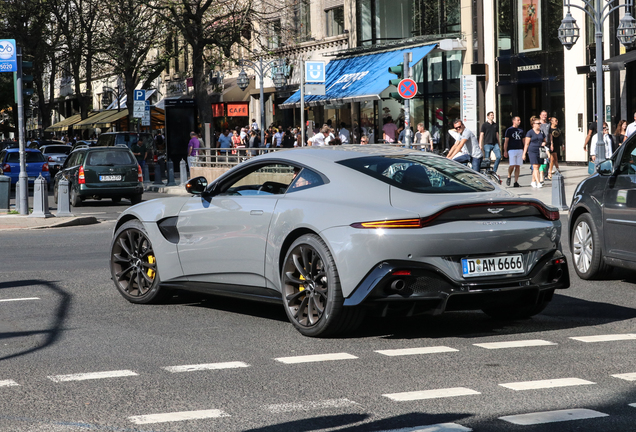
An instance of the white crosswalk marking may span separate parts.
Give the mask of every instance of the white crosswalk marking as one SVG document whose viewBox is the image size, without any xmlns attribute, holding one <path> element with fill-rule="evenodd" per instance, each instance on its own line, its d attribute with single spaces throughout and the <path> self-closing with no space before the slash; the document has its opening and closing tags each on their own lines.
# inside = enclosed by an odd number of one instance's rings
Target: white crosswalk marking
<svg viewBox="0 0 636 432">
<path fill-rule="evenodd" d="M 0 387 L 7 387 L 14 386 L 18 386 L 20 385 L 16 382 L 12 380 L 0 380 Z"/>
<path fill-rule="evenodd" d="M 599 342 L 613 341 L 632 340 L 636 340 L 636 334 L 609 334 L 607 335 L 586 336 L 582 337 L 570 337 L 570 339 L 588 343 Z"/>
<path fill-rule="evenodd" d="M 517 391 L 524 390 L 542 389 L 549 388 L 563 387 L 581 385 L 585 385 L 596 384 L 592 382 L 576 378 L 561 378 L 563 379 L 540 380 L 534 381 L 518 382 L 499 384 L 500 386 L 512 389 Z"/>
<path fill-rule="evenodd" d="M 41 298 L 36 297 L 33 297 L 29 298 L 22 298 L 4 299 L 0 299 L 0 302 L 6 302 L 23 301 L 38 300 Z"/>
<path fill-rule="evenodd" d="M 161 423 L 166 422 L 171 422 L 189 420 L 212 418 L 229 417 L 230 415 L 221 410 L 215 409 L 208 410 L 188 411 L 179 412 L 154 414 L 147 415 L 133 416 L 128 418 L 132 423 L 139 424 Z"/>
<path fill-rule="evenodd" d="M 430 399 L 452 397 L 482 394 L 476 391 L 466 388 L 459 387 L 457 388 L 453 388 L 417 391 L 398 393 L 388 394 L 384 394 L 384 396 L 395 401 L 406 401 Z"/>
<path fill-rule="evenodd" d="M 309 355 L 304 356 L 284 357 L 273 359 L 283 363 L 290 364 L 329 361 L 338 360 L 357 359 L 357 357 L 347 353 L 335 353 L 331 354 L 327 354 Z"/>
<path fill-rule="evenodd" d="M 437 424 L 420 426 L 397 429 L 385 430 L 379 432 L 469 432 L 473 430 L 471 429 L 455 423 L 440 423 L 442 424 Z"/>
<path fill-rule="evenodd" d="M 607 414 L 588 409 L 569 409 L 565 410 L 549 411 L 499 417 L 500 419 L 513 424 L 520 425 L 533 425 L 558 422 L 596 418 L 610 416 Z"/>
<path fill-rule="evenodd" d="M 163 367 L 163 369 L 173 373 L 207 370 L 227 369 L 234 368 L 240 368 L 249 367 L 249 365 L 243 362 L 236 361 L 236 362 L 213 363 L 207 364 L 184 365 L 178 366 L 173 366 Z"/>
<path fill-rule="evenodd" d="M 431 354 L 435 353 L 456 352 L 459 350 L 452 348 L 444 346 L 437 346 L 435 347 L 429 347 L 409 348 L 403 349 L 381 350 L 376 350 L 377 353 L 388 356 L 401 356 L 410 355 Z"/>
<path fill-rule="evenodd" d="M 55 382 L 82 381 L 87 380 L 100 379 L 122 377 L 135 376 L 139 375 L 137 373 L 129 370 L 121 370 L 117 371 L 110 371 L 100 372 L 84 373 L 64 375 L 48 376 L 49 379 Z"/>
<path fill-rule="evenodd" d="M 636 373 L 628 373 L 624 374 L 615 374 L 611 376 L 614 377 L 629 381 L 636 381 Z"/>
<path fill-rule="evenodd" d="M 338 399 L 317 401 L 312 401 L 293 403 L 268 405 L 264 407 L 264 410 L 274 413 L 279 413 L 303 411 L 309 411 L 318 409 L 350 407 L 359 405 L 359 404 L 343 397 L 342 399 Z"/>
<path fill-rule="evenodd" d="M 520 341 L 497 342 L 489 343 L 483 343 L 475 344 L 473 345 L 487 349 L 519 348 L 524 347 L 546 346 L 553 345 L 558 345 L 555 343 L 543 340 L 522 340 Z"/>
</svg>

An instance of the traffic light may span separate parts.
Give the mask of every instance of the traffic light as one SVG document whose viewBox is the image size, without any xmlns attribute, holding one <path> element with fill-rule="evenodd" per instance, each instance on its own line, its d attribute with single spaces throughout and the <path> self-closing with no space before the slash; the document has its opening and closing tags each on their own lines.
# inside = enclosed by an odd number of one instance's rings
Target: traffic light
<svg viewBox="0 0 636 432">
<path fill-rule="evenodd" d="M 397 75 L 397 78 L 389 80 L 389 86 L 398 86 L 400 82 L 403 78 L 403 63 L 396 66 L 392 66 L 388 68 L 389 73 Z M 403 100 L 398 92 L 390 92 L 389 97 L 396 100 L 401 102 Z"/>
<path fill-rule="evenodd" d="M 22 69 L 23 77 L 22 75 L 23 87 L 23 92 L 24 96 L 32 96 L 34 92 L 33 85 L 33 76 L 31 70 L 33 67 L 33 62 L 29 61 L 22 61 Z"/>
</svg>

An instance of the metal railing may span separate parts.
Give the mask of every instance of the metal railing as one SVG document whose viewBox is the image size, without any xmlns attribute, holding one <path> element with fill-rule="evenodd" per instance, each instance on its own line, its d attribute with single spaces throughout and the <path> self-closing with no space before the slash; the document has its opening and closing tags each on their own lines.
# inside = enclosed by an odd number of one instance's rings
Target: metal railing
<svg viewBox="0 0 636 432">
<path fill-rule="evenodd" d="M 199 154 L 196 161 L 193 166 L 198 167 L 230 168 L 261 154 L 269 153 L 278 151 L 293 150 L 285 148 L 246 148 L 242 147 L 225 149 L 217 148 L 204 148 L 198 148 Z"/>
</svg>

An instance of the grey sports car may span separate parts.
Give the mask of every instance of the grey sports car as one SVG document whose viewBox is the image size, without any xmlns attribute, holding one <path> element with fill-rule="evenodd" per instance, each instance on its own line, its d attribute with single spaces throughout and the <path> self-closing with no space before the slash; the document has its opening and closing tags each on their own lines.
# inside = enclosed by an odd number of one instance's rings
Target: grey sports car
<svg viewBox="0 0 636 432">
<path fill-rule="evenodd" d="M 305 336 L 323 336 L 356 329 L 365 314 L 409 316 L 426 313 L 439 314 L 445 311 L 480 309 L 495 318 L 510 319 L 528 317 L 543 311 L 556 289 L 569 287 L 569 274 L 560 243 L 561 227 L 558 210 L 536 200 L 516 198 L 473 170 L 445 158 L 419 151 L 377 146 L 336 146 L 303 148 L 266 154 L 242 163 L 208 185 L 204 177 L 192 178 L 185 187 L 193 196 L 152 200 L 129 208 L 117 221 L 111 248 L 110 268 L 116 287 L 125 298 L 134 303 L 156 302 L 174 287 L 283 304 L 291 323 Z"/>
</svg>

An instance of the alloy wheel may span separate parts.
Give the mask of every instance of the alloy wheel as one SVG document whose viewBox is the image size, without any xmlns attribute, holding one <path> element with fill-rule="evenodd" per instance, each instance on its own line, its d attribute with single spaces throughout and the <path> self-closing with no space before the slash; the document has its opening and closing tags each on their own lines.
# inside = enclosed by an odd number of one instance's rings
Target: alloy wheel
<svg viewBox="0 0 636 432">
<path fill-rule="evenodd" d="M 113 244 L 111 256 L 111 265 L 113 269 L 113 278 L 119 289 L 132 297 L 141 297 L 148 293 L 152 287 L 155 280 L 157 268 L 155 256 L 150 241 L 142 231 L 134 228 L 130 228 L 120 232 Z"/>
<path fill-rule="evenodd" d="M 590 227 L 586 221 L 580 221 L 576 226 L 573 238 L 573 254 L 576 267 L 582 273 L 586 273 L 590 268 L 593 256 L 593 247 L 594 249 L 593 235 Z"/>
<path fill-rule="evenodd" d="M 328 302 L 329 282 L 323 258 L 314 248 L 306 244 L 302 244 L 295 247 L 288 256 L 283 272 L 283 281 L 285 301 L 290 316 L 301 326 L 308 327 L 316 325 L 324 314 Z"/>
</svg>

